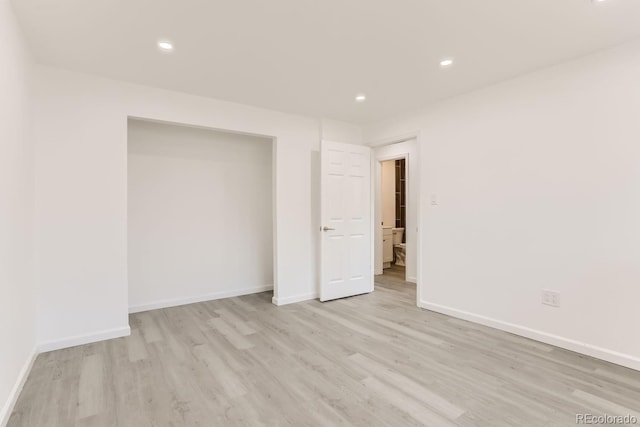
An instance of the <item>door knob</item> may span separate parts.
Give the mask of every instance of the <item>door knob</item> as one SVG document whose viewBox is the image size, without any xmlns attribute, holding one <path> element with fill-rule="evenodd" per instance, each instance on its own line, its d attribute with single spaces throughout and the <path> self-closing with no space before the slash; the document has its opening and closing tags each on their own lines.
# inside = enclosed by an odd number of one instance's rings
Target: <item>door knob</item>
<svg viewBox="0 0 640 427">
<path fill-rule="evenodd" d="M 324 226 L 321 230 L 325 232 L 330 231 L 336 230 L 333 228 L 329 228 L 331 227 Z"/>
</svg>

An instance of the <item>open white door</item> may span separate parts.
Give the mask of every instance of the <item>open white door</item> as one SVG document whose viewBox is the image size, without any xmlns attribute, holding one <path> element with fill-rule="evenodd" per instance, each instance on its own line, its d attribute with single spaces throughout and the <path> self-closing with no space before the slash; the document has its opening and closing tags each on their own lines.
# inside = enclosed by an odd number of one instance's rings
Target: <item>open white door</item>
<svg viewBox="0 0 640 427">
<path fill-rule="evenodd" d="M 321 152 L 321 256 L 320 301 L 324 301 L 366 293 L 373 291 L 371 224 L 372 219 L 371 198 L 371 171 L 370 148 L 364 146 L 322 141 Z"/>
</svg>

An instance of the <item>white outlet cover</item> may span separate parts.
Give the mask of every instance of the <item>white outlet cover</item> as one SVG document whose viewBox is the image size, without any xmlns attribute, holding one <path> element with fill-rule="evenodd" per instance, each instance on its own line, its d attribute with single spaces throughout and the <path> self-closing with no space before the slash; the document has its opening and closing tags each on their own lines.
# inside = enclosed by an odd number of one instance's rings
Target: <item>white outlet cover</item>
<svg viewBox="0 0 640 427">
<path fill-rule="evenodd" d="M 556 291 L 544 289 L 542 291 L 542 301 L 541 299 L 542 304 L 554 307 L 560 307 L 560 292 Z"/>
</svg>

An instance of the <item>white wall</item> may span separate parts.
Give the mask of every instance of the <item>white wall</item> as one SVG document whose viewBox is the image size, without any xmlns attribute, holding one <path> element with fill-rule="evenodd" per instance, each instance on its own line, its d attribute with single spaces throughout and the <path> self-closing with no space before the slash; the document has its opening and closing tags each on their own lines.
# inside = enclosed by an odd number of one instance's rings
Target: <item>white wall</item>
<svg viewBox="0 0 640 427">
<path fill-rule="evenodd" d="M 341 121 L 323 118 L 320 122 L 321 139 L 331 141 L 359 145 L 363 143 L 362 127 L 349 123 Z"/>
<path fill-rule="evenodd" d="M 381 192 L 379 187 L 381 172 L 380 161 L 382 160 L 406 156 L 406 166 L 408 170 L 407 191 L 406 228 L 405 232 L 406 244 L 406 279 L 414 284 L 417 280 L 418 224 L 418 210 L 420 201 L 418 156 L 417 141 L 414 137 L 399 143 L 387 144 L 388 140 L 381 144 L 374 142 L 377 146 L 373 150 L 375 185 L 374 191 L 375 195 L 375 223 L 380 224 L 382 220 L 381 203 L 380 196 Z M 383 259 L 382 232 L 378 229 L 375 238 L 375 274 L 382 274 Z M 393 209 L 395 218 L 395 201 Z"/>
<path fill-rule="evenodd" d="M 317 199 L 311 178 L 314 174 L 313 154 L 319 147 L 320 132 L 318 120 L 257 108 L 141 86 L 45 67 L 37 67 L 36 144 L 36 242 L 39 313 L 38 336 L 42 348 L 50 349 L 128 333 L 127 272 L 127 116 L 275 137 L 275 181 L 276 237 L 275 302 L 281 304 L 314 297 L 317 293 L 312 251 L 319 233 L 311 218 L 312 201 Z"/>
<path fill-rule="evenodd" d="M 395 201 L 396 197 L 395 178 L 395 161 L 392 160 L 381 162 L 381 188 L 382 224 L 384 226 L 396 227 L 396 207 Z M 380 222 L 376 222 L 378 225 Z"/>
<path fill-rule="evenodd" d="M 2 45 L 0 52 L 0 424 L 4 426 L 35 351 L 35 326 L 32 234 L 33 222 L 33 149 L 31 133 L 30 106 L 30 80 L 32 61 L 8 1 L 0 0 L 0 38 Z"/>
<path fill-rule="evenodd" d="M 365 139 L 374 141 L 414 132 L 420 132 L 422 274 L 419 286 L 424 307 L 497 327 L 640 369 L 640 340 L 636 339 L 639 321 L 640 281 L 640 93 L 640 41 L 537 72 L 366 128 Z M 540 303 L 542 288 L 561 292 L 561 308 L 546 307 Z M 437 205 L 430 205 L 431 195 L 437 195 Z"/>
<path fill-rule="evenodd" d="M 130 120 L 128 128 L 128 260 L 129 305 L 131 312 L 192 302 L 265 291 L 273 288 L 272 143 L 272 139 L 136 120 Z"/>
</svg>

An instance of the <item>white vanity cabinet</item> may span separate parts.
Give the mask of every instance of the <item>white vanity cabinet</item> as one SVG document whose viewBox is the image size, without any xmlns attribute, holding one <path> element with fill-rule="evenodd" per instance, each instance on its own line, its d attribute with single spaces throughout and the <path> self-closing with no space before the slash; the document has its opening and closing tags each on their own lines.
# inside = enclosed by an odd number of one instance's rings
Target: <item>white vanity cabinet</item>
<svg viewBox="0 0 640 427">
<path fill-rule="evenodd" d="M 383 227 L 383 268 L 389 268 L 393 260 L 393 234 L 392 227 Z"/>
</svg>

